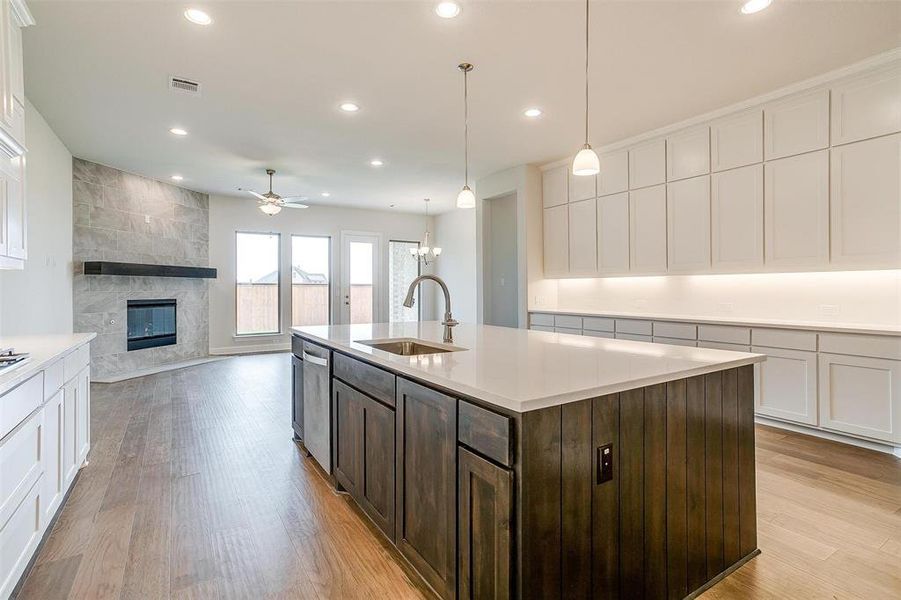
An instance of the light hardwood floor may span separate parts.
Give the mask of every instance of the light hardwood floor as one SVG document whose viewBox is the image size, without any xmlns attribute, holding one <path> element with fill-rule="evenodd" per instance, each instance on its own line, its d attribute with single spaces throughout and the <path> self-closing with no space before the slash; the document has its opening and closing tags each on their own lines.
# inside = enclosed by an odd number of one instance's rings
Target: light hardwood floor
<svg viewBox="0 0 901 600">
<path fill-rule="evenodd" d="M 21 599 L 86 598 L 430 598 L 430 594 L 345 496 L 337 495 L 291 440 L 289 354 L 241 357 L 115 384 L 92 386 L 92 447 L 89 466 L 84 469 L 20 593 Z M 706 599 L 743 598 L 901 598 L 901 461 L 885 455 L 766 427 L 757 427 L 759 543 L 762 554 L 701 596 Z"/>
</svg>

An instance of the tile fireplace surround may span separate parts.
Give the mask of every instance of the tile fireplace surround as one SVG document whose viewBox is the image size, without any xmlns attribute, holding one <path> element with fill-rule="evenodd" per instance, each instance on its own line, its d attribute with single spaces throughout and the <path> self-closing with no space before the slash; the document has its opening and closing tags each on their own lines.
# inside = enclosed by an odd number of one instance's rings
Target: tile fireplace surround
<svg viewBox="0 0 901 600">
<path fill-rule="evenodd" d="M 99 335 L 91 344 L 93 379 L 106 379 L 157 366 L 208 356 L 209 307 L 208 298 L 208 279 L 83 275 L 83 261 L 93 260 L 195 266 L 209 266 L 208 195 L 195 192 L 76 158 L 73 162 L 74 230 L 74 319 L 76 332 L 95 332 Z M 127 351 L 127 300 L 176 298 L 178 331 L 177 344 L 167 346 Z"/>
</svg>

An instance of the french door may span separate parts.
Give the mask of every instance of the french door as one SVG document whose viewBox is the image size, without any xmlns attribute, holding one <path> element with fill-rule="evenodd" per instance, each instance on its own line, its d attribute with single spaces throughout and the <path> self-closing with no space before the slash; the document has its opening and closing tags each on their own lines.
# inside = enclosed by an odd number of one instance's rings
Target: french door
<svg viewBox="0 0 901 600">
<path fill-rule="evenodd" d="M 341 232 L 341 248 L 340 323 L 345 324 L 372 323 L 385 320 L 381 317 L 381 283 L 382 279 L 381 252 L 381 235 L 372 233 L 350 232 Z"/>
</svg>

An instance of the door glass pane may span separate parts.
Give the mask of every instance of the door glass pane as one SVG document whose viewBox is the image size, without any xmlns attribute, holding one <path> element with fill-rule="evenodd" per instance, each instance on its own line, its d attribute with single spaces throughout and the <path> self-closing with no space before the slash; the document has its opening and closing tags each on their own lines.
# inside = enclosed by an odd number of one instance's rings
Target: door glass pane
<svg viewBox="0 0 901 600">
<path fill-rule="evenodd" d="M 413 308 L 405 308 L 403 304 L 409 285 L 420 273 L 420 266 L 418 260 L 411 254 L 411 250 L 419 249 L 419 242 L 397 241 L 389 241 L 389 316 L 390 322 L 414 322 L 420 320 L 419 289 L 414 294 L 415 303 Z"/>
<path fill-rule="evenodd" d="M 279 234 L 242 233 L 238 232 L 237 236 L 236 257 L 236 334 L 250 334 L 279 333 Z"/>
<path fill-rule="evenodd" d="M 349 264 L 350 304 L 350 324 L 373 323 L 373 311 L 373 244 L 366 242 L 350 242 Z"/>
<path fill-rule="evenodd" d="M 330 279 L 329 275 L 330 253 L 330 241 L 329 237 L 299 236 L 292 236 L 292 326 L 319 325 L 327 325 L 330 321 Z"/>
</svg>

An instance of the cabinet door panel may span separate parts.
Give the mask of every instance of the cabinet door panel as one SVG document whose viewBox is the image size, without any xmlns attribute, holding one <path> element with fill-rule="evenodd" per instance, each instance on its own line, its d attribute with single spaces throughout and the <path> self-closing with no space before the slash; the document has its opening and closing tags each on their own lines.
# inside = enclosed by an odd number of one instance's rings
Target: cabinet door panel
<svg viewBox="0 0 901 600">
<path fill-rule="evenodd" d="M 629 193 L 622 193 L 597 199 L 598 260 L 597 260 L 598 272 L 608 274 L 621 274 L 629 272 L 629 247 L 630 243 L 629 206 Z"/>
<path fill-rule="evenodd" d="M 400 551 L 439 594 L 442 598 L 452 598 L 456 590 L 457 521 L 456 516 L 456 434 L 456 399 L 398 377 L 396 410 L 397 434 L 396 542 Z"/>
<path fill-rule="evenodd" d="M 332 379 L 334 406 L 334 428 L 333 432 L 334 446 L 333 471 L 338 482 L 354 497 L 360 497 L 359 489 L 362 476 L 361 470 L 363 423 L 363 395 L 338 380 Z"/>
<path fill-rule="evenodd" d="M 303 441 L 303 364 L 299 358 L 292 356 L 292 426 L 294 433 L 295 439 Z"/>
<path fill-rule="evenodd" d="M 77 427 L 77 405 L 78 383 L 77 378 L 72 380 L 64 386 L 63 405 L 63 426 L 62 439 L 63 449 L 62 453 L 64 476 L 64 488 L 68 486 L 74 478 L 78 468 L 78 452 L 76 435 Z"/>
<path fill-rule="evenodd" d="M 829 90 L 815 90 L 790 97 L 767 105 L 764 109 L 764 135 L 765 159 L 769 160 L 824 148 L 829 145 Z"/>
<path fill-rule="evenodd" d="M 42 448 L 42 459 L 44 463 L 44 471 L 42 483 L 44 522 L 49 523 L 61 501 L 64 492 L 63 445 L 63 427 L 64 423 L 63 400 L 64 390 L 60 389 L 44 406 L 44 420 Z"/>
<path fill-rule="evenodd" d="M 371 398 L 363 396 L 362 465 L 362 479 L 360 483 L 360 504 L 377 525 L 390 539 L 394 540 L 395 515 L 395 411 Z"/>
<path fill-rule="evenodd" d="M 629 186 L 629 180 L 628 151 L 624 150 L 616 152 L 599 155 L 600 166 L 600 170 L 597 181 L 597 192 L 598 196 L 603 196 L 627 191 Z"/>
<path fill-rule="evenodd" d="M 40 484 L 36 482 L 0 530 L 0 597 L 9 598 L 17 582 L 26 568 L 41 538 L 42 529 L 45 524 L 41 519 L 42 494 Z"/>
<path fill-rule="evenodd" d="M 8 204 L 9 186 L 8 184 L 9 178 L 6 173 L 0 172 L 0 256 L 8 256 L 9 245 L 8 222 Z"/>
<path fill-rule="evenodd" d="M 880 72 L 842 82 L 832 87 L 832 144 L 837 145 L 901 131 L 901 69 L 893 68 Z"/>
<path fill-rule="evenodd" d="M 667 184 L 667 233 L 668 269 L 672 272 L 703 272 L 710 268 L 710 176 L 702 176 Z"/>
<path fill-rule="evenodd" d="M 569 204 L 569 270 L 571 274 L 593 274 L 597 269 L 597 228 L 596 201 L 592 199 Z"/>
<path fill-rule="evenodd" d="M 569 180 L 568 194 L 569 202 L 573 202 L 592 199 L 596 197 L 597 193 L 596 187 L 597 181 L 597 176 L 577 176 L 572 174 L 571 168 L 567 168 Z"/>
<path fill-rule="evenodd" d="M 836 265 L 895 266 L 901 262 L 901 184 L 901 133 L 889 136 L 832 148 L 831 191 L 831 260 Z"/>
<path fill-rule="evenodd" d="M 90 446 L 90 367 L 86 367 L 79 374 L 77 378 L 77 387 L 76 434 L 77 462 L 79 466 L 83 465 L 87 459 Z"/>
<path fill-rule="evenodd" d="M 715 270 L 749 270 L 763 265 L 763 165 L 753 165 L 720 173 L 715 173 L 712 177 L 711 194 L 711 231 L 712 265 Z"/>
<path fill-rule="evenodd" d="M 10 160 L 10 175 L 6 182 L 6 255 L 11 258 L 26 259 L 26 219 L 23 175 L 22 171 L 23 157 L 17 157 Z"/>
<path fill-rule="evenodd" d="M 901 361 L 819 353 L 819 395 L 820 425 L 826 428 L 889 442 L 901 442 Z"/>
<path fill-rule="evenodd" d="M 629 152 L 629 173 L 630 189 L 642 188 L 663 183 L 666 179 L 666 154 L 665 139 L 648 142 L 632 148 Z"/>
<path fill-rule="evenodd" d="M 671 181 L 699 176 L 710 172 L 710 152 L 709 143 L 710 127 L 704 125 L 667 137 L 666 145 L 667 180 Z"/>
<path fill-rule="evenodd" d="M 756 413 L 805 424 L 816 425 L 818 420 L 817 407 L 817 352 L 800 351 L 759 347 L 754 346 L 752 352 L 766 354 L 768 359 L 755 368 Z"/>
<path fill-rule="evenodd" d="M 763 135 L 762 112 L 759 107 L 717 120 L 711 126 L 711 171 L 720 171 L 762 162 L 763 158 Z"/>
<path fill-rule="evenodd" d="M 467 599 L 505 599 L 510 597 L 510 585 L 512 552 L 510 526 L 513 518 L 512 498 L 513 472 L 499 467 L 461 447 L 458 451 L 459 455 L 459 597 Z"/>
<path fill-rule="evenodd" d="M 548 208 L 565 204 L 568 200 L 568 174 L 569 170 L 568 165 L 564 165 L 547 170 L 542 173 L 542 187 L 543 207 Z"/>
<path fill-rule="evenodd" d="M 630 192 L 630 271 L 636 273 L 661 273 L 666 271 L 667 265 L 666 232 L 666 186 L 657 186 L 636 191 Z"/>
<path fill-rule="evenodd" d="M 829 223 L 829 179 L 828 150 L 768 162 L 765 167 L 765 262 L 774 266 L 799 266 L 822 267 L 828 263 L 829 247 L 828 239 Z"/>
<path fill-rule="evenodd" d="M 543 210 L 543 230 L 544 264 L 545 276 L 551 277 L 568 274 L 569 268 L 569 242 L 568 219 L 568 207 L 565 205 Z"/>
</svg>

